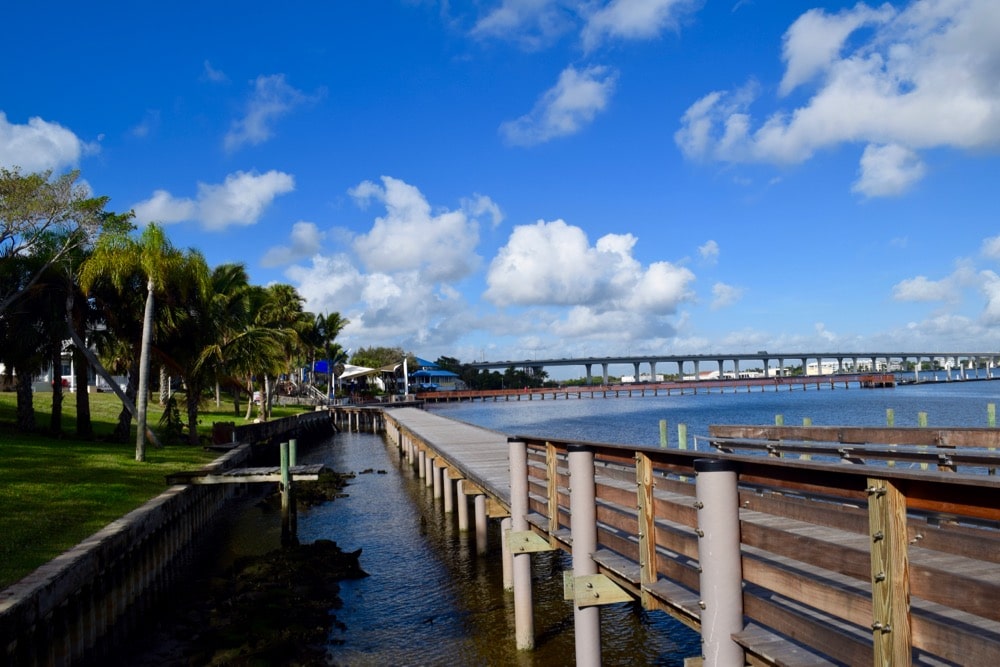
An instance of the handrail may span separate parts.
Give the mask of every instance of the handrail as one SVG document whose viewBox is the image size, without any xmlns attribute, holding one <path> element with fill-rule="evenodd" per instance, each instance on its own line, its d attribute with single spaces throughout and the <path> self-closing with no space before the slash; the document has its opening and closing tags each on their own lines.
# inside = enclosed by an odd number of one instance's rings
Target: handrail
<svg viewBox="0 0 1000 667">
<path fill-rule="evenodd" d="M 583 443 L 594 455 L 598 537 L 594 558 L 604 573 L 649 607 L 663 609 L 697 628 L 702 622 L 699 551 L 700 513 L 695 497 L 695 459 L 724 460 L 735 466 L 739 493 L 740 549 L 743 577 L 742 603 L 747 626 L 736 638 L 756 660 L 775 664 L 774 645 L 804 647 L 816 657 L 846 664 L 871 664 L 886 655 L 918 660 L 924 655 L 960 663 L 990 664 L 1000 659 L 1000 482 L 993 476 L 786 458 L 589 443 Z M 529 518 L 534 530 L 562 548 L 570 548 L 568 451 L 577 442 L 518 436 L 511 439 L 526 442 L 529 464 Z M 642 569 L 651 559 L 656 567 L 643 576 Z M 645 539 L 651 526 L 654 539 Z"/>
</svg>

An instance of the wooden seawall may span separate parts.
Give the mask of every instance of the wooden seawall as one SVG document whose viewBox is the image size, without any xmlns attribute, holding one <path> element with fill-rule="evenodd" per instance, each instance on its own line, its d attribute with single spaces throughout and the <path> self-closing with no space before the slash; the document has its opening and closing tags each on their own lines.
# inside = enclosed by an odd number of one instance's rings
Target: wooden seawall
<svg viewBox="0 0 1000 667">
<path fill-rule="evenodd" d="M 712 434 L 727 451 L 712 452 L 545 440 L 527 436 L 507 436 L 409 408 L 385 411 L 386 433 L 444 501 L 446 511 L 458 510 L 460 527 L 471 528 L 467 504 L 472 497 L 476 532 L 485 532 L 496 518 L 510 531 L 504 543 L 513 549 L 512 562 L 529 557 L 529 552 L 557 547 L 573 553 L 573 575 L 567 575 L 568 604 L 580 624 L 599 604 L 632 598 L 648 609 L 665 611 L 702 633 L 706 664 L 733 664 L 733 650 L 739 651 L 738 665 L 997 664 L 1000 661 L 1000 479 L 986 472 L 1000 466 L 993 429 L 976 441 L 966 433 L 907 445 L 898 440 L 878 443 L 879 429 L 868 429 L 867 444 L 881 444 L 882 451 L 868 460 L 857 454 L 844 460 L 836 454 L 835 443 L 823 442 L 828 432 L 811 441 L 801 431 Z M 530 648 L 532 638 L 524 636 L 524 605 L 518 603 L 516 581 L 503 584 L 514 588 L 519 647 Z M 591 511 L 595 545 L 583 553 L 572 551 L 590 539 L 573 520 Z M 600 646 L 577 644 L 577 664 L 600 664 Z M 951 466 L 919 468 L 920 463 L 950 460 Z M 822 450 L 835 452 L 829 461 L 809 458 Z M 760 446 L 763 440 L 786 448 L 780 452 Z M 729 627 L 717 627 L 718 618 L 730 613 Z M 594 574 L 577 573 L 578 564 L 594 567 Z M 526 465 L 522 474 L 515 460 L 522 450 Z M 727 524 L 735 527 L 735 538 L 727 544 Z M 730 571 L 718 572 L 720 563 L 733 563 Z"/>
</svg>

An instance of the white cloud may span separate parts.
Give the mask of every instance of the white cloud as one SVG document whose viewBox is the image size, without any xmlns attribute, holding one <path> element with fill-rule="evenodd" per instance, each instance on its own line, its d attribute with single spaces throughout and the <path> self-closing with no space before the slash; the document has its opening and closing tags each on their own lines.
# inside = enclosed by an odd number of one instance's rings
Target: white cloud
<svg viewBox="0 0 1000 667">
<path fill-rule="evenodd" d="M 308 97 L 288 84 L 283 74 L 260 76 L 254 81 L 254 90 L 247 104 L 245 116 L 234 121 L 224 140 L 224 149 L 229 152 L 234 151 L 246 145 L 257 145 L 270 139 L 273 133 L 272 126 L 280 118 L 289 113 L 296 107 L 309 100 Z"/>
<path fill-rule="evenodd" d="M 282 245 L 273 247 L 267 251 L 261 260 L 261 265 L 265 267 L 272 267 L 284 265 L 312 256 L 319 251 L 324 235 L 315 224 L 310 222 L 301 221 L 294 224 L 290 235 L 291 245 L 286 246 Z"/>
<path fill-rule="evenodd" d="M 688 286 L 695 278 L 688 269 L 665 262 L 657 262 L 644 269 L 631 253 L 637 239 L 631 235 L 608 234 L 591 247 L 583 230 L 559 220 L 516 227 L 491 264 L 487 276 L 486 298 L 499 306 L 517 305 L 583 306 L 595 311 L 632 311 L 655 315 L 673 314 L 680 303 L 693 298 Z"/>
<path fill-rule="evenodd" d="M 871 197 L 893 196 L 902 194 L 909 189 L 911 185 L 922 179 L 926 170 L 925 165 L 915 152 L 899 145 L 891 145 L 883 146 L 869 145 L 865 149 L 860 161 L 860 176 L 852 187 L 852 191 Z"/>
<path fill-rule="evenodd" d="M 522 45 L 525 49 L 536 50 L 550 45 L 561 35 L 574 28 L 574 16 L 557 2 L 552 0 L 503 0 L 500 5 L 477 21 L 471 31 L 472 36 L 510 39 Z"/>
<path fill-rule="evenodd" d="M 743 296 L 745 292 L 744 288 L 734 286 L 719 282 L 712 287 L 713 298 L 710 307 L 713 310 L 718 310 L 732 305 L 738 302 Z"/>
<path fill-rule="evenodd" d="M 209 61 L 205 60 L 203 64 L 203 71 L 202 78 L 207 81 L 215 83 L 224 83 L 228 81 L 228 77 L 224 72 L 213 67 Z"/>
<path fill-rule="evenodd" d="M 499 206 L 488 197 L 476 194 L 472 198 L 462 199 L 462 208 L 472 217 L 477 218 L 488 214 L 491 221 L 491 225 L 494 229 L 501 224 L 504 218 L 503 214 Z"/>
<path fill-rule="evenodd" d="M 1000 5 L 992 0 L 917 0 L 895 15 L 884 9 L 876 12 L 862 4 L 833 18 L 818 14 L 811 15 L 820 30 L 806 21 L 793 25 L 786 40 L 787 70 L 783 84 L 785 90 L 817 78 L 816 92 L 803 107 L 773 113 L 761 123 L 754 124 L 745 88 L 736 94 L 716 90 L 690 105 L 675 136 L 678 146 L 691 159 L 792 164 L 809 159 L 816 151 L 843 143 L 894 145 L 909 151 L 938 147 L 969 149 L 1000 146 L 1000 89 L 995 84 L 1000 58 L 1000 42 L 994 38 L 1000 28 Z M 897 192 L 900 181 L 907 186 L 924 173 L 914 154 L 907 158 L 904 169 L 894 174 L 897 182 L 861 179 L 858 186 L 873 196 Z M 870 37 L 844 53 L 849 36 L 862 40 L 856 29 L 862 25 L 873 25 Z M 802 45 L 807 38 L 817 40 L 813 48 Z"/>
<path fill-rule="evenodd" d="M 986 257 L 992 259 L 1000 259 L 1000 236 L 993 236 L 983 240 L 981 253 Z"/>
<path fill-rule="evenodd" d="M 1000 324 L 1000 277 L 994 271 L 985 271 L 982 273 L 983 279 L 981 290 L 985 299 L 985 303 L 982 317 L 982 321 L 988 326 L 994 326 Z"/>
<path fill-rule="evenodd" d="M 544 93 L 530 113 L 515 120 L 504 122 L 500 128 L 500 133 L 510 145 L 529 146 L 543 143 L 555 138 L 575 134 L 591 123 L 597 114 L 605 109 L 614 90 L 617 76 L 616 72 L 606 67 L 593 66 L 581 71 L 571 66 L 563 70 L 556 85 Z"/>
<path fill-rule="evenodd" d="M 57 123 L 50 122 L 37 117 L 31 117 L 26 125 L 19 125 L 8 122 L 5 112 L 0 111 L 0 167 L 10 168 L 19 167 L 23 173 L 31 173 L 52 170 L 57 172 L 77 165 L 82 156 L 98 152 L 99 146 L 81 141 L 73 132 Z"/>
<path fill-rule="evenodd" d="M 396 272 L 420 269 L 430 280 L 457 280 L 467 275 L 480 263 L 480 257 L 474 253 L 479 237 L 477 220 L 464 210 L 432 212 L 430 205 L 418 189 L 400 180 L 383 175 L 381 186 L 371 182 L 364 182 L 349 192 L 363 204 L 375 198 L 385 205 L 386 215 L 376 219 L 370 231 L 356 238 L 353 247 L 359 258 L 370 272 Z M 482 212 L 492 214 L 492 209 L 487 205 Z"/>
<path fill-rule="evenodd" d="M 137 221 L 143 224 L 153 221 L 167 223 L 197 220 L 208 230 L 221 231 L 231 225 L 248 226 L 256 223 L 268 205 L 278 196 L 294 190 L 294 179 L 291 175 L 272 170 L 263 174 L 238 172 L 228 175 L 222 184 L 212 184 L 198 183 L 198 195 L 196 199 L 176 198 L 164 190 L 156 190 L 151 198 L 133 205 Z"/>
<path fill-rule="evenodd" d="M 197 204 L 194 200 L 183 198 L 175 198 L 168 192 L 164 190 L 155 190 L 151 198 L 133 205 L 136 220 L 142 224 L 153 222 L 167 224 L 190 220 L 196 216 Z"/>
<path fill-rule="evenodd" d="M 931 280 L 923 275 L 901 281 L 893 286 L 892 292 L 894 300 L 909 301 L 958 303 L 961 299 L 963 288 L 981 287 L 985 277 L 983 273 L 977 273 L 970 261 L 961 259 L 952 273 L 940 280 Z"/>
<path fill-rule="evenodd" d="M 705 263 L 712 265 L 717 263 L 720 251 L 717 241 L 709 240 L 703 245 L 698 247 L 698 251 L 700 256 Z"/>
<path fill-rule="evenodd" d="M 786 95 L 798 86 L 827 70 L 835 61 L 850 34 L 868 23 L 883 23 L 892 17 L 894 11 L 887 4 L 876 11 L 860 3 L 854 8 L 831 16 L 821 9 L 809 10 L 795 21 L 785 34 L 783 40 L 782 58 L 787 66 L 779 88 L 780 95 Z"/>
<path fill-rule="evenodd" d="M 694 0 L 613 0 L 590 15 L 582 33 L 584 48 L 590 50 L 607 37 L 626 39 L 649 39 L 655 37 L 666 28 L 676 28 L 679 16 L 702 3 Z"/>
</svg>

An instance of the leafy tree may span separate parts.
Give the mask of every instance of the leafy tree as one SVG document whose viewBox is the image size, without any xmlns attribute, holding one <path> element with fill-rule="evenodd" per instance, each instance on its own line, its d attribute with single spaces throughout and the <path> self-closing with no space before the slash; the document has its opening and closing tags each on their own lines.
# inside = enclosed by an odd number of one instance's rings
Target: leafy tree
<svg viewBox="0 0 1000 667">
<path fill-rule="evenodd" d="M 4 289 L 0 294 L 0 314 L 25 293 L 49 268 L 75 249 L 85 246 L 95 237 L 103 222 L 103 210 L 108 201 L 107 197 L 90 197 L 86 188 L 78 184 L 79 172 L 75 170 L 54 178 L 51 171 L 23 175 L 19 169 L 0 168 L 0 263 L 24 256 L 44 257 L 17 289 Z M 56 237 L 60 243 L 43 253 L 39 251 Z"/>
</svg>

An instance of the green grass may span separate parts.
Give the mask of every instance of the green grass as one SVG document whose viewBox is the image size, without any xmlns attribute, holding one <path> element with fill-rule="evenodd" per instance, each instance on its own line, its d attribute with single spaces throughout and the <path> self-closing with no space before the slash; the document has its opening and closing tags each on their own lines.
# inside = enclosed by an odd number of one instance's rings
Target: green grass
<svg viewBox="0 0 1000 667">
<path fill-rule="evenodd" d="M 13 392 L 0 392 L 0 563 L 0 588 L 6 587 L 116 519 L 141 505 L 167 488 L 165 477 L 170 473 L 199 467 L 218 456 L 199 447 L 176 445 L 146 449 L 147 461 L 135 462 L 134 438 L 127 444 L 106 442 L 106 438 L 113 431 L 122 404 L 112 393 L 90 395 L 95 441 L 81 441 L 73 438 L 76 408 L 74 394 L 65 395 L 61 437 L 19 433 L 14 430 L 16 398 Z M 246 423 L 242 416 L 234 417 L 231 404 L 217 410 L 212 403 L 201 416 L 198 432 L 208 435 L 214 421 L 232 421 L 238 425 Z M 37 425 L 48 428 L 52 394 L 36 393 L 34 399 Z M 155 427 L 163 411 L 155 400 L 150 402 L 149 421 Z M 274 411 L 273 418 L 291 415 L 302 410 L 290 407 Z"/>
</svg>

